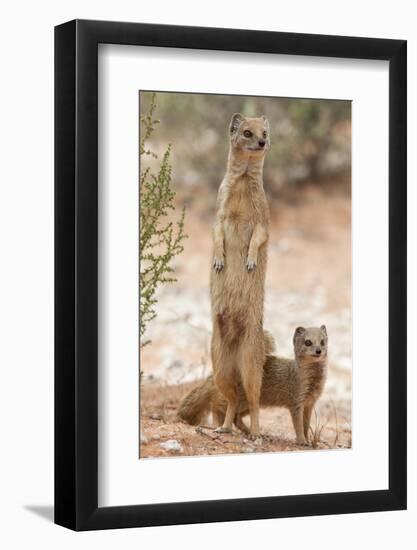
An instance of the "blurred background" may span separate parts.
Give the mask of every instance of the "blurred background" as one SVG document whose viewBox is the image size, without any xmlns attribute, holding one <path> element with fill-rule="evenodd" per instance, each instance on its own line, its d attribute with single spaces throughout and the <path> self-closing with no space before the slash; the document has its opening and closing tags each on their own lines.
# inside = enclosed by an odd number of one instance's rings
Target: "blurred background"
<svg viewBox="0 0 417 550">
<path fill-rule="evenodd" d="M 172 188 L 176 192 L 173 219 L 178 218 L 185 205 L 185 232 L 184 251 L 172 261 L 177 282 L 160 286 L 157 291 L 156 317 L 147 325 L 146 336 L 151 342 L 141 349 L 142 393 L 142 417 L 157 416 L 155 405 L 164 388 L 182 387 L 211 373 L 209 352 L 211 331 L 209 292 L 209 277 L 211 266 L 211 229 L 214 217 L 217 191 L 225 172 L 229 146 L 228 127 L 233 113 L 239 112 L 247 116 L 267 115 L 270 125 L 271 147 L 265 159 L 264 182 L 271 215 L 264 326 L 274 334 L 278 355 L 292 356 L 292 336 L 296 326 L 327 325 L 329 337 L 329 376 L 321 406 L 328 409 L 330 424 L 335 405 L 339 416 L 337 428 L 350 432 L 351 373 L 351 103 L 347 101 L 253 97 L 174 93 L 157 93 L 155 116 L 160 121 L 148 142 L 149 147 L 161 157 L 171 144 Z M 140 113 L 148 113 L 152 93 L 140 92 Z M 141 161 L 141 170 L 159 162 L 150 156 Z M 176 404 L 173 396 L 170 407 L 175 410 Z M 148 388 L 151 401 L 146 399 Z"/>
<path fill-rule="evenodd" d="M 349 101 L 227 96 L 181 93 L 158 93 L 156 97 L 157 108 L 156 115 L 161 121 L 161 128 L 155 135 L 156 141 L 152 144 L 161 152 L 169 142 L 173 145 L 174 183 L 191 201 L 199 199 L 191 190 L 212 191 L 209 206 L 213 207 L 217 189 L 225 171 L 228 149 L 228 125 L 234 111 L 248 116 L 266 115 L 269 119 L 272 138 L 264 173 L 265 189 L 273 199 L 283 191 L 293 189 L 303 182 L 314 181 L 319 186 L 333 176 L 345 175 L 344 184 L 349 189 L 351 157 L 350 143 L 351 105 Z M 147 113 L 151 101 L 152 93 L 141 92 L 140 96 L 141 113 Z"/>
</svg>

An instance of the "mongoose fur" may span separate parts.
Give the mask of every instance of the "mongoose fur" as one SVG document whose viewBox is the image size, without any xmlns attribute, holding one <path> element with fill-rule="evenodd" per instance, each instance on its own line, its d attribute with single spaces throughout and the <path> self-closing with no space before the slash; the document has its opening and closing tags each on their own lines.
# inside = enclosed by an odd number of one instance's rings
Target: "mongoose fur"
<svg viewBox="0 0 417 550">
<path fill-rule="evenodd" d="M 259 402 L 265 353 L 263 334 L 263 314 L 269 216 L 268 207 L 263 187 L 263 167 L 265 155 L 269 147 L 269 125 L 266 117 L 250 118 L 235 113 L 230 124 L 230 148 L 226 173 L 218 191 L 217 210 L 213 233 L 213 266 L 210 283 L 213 329 L 211 349 L 214 381 L 227 403 L 223 424 L 217 430 L 223 432 L 231 431 L 239 400 L 238 382 L 240 379 L 246 395 L 250 414 L 250 432 L 253 437 L 259 436 Z"/>
</svg>

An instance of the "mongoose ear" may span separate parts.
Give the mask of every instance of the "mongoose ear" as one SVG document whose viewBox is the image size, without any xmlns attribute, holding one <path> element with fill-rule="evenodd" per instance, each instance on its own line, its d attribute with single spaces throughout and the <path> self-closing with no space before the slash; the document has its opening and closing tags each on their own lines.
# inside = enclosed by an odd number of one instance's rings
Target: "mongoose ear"
<svg viewBox="0 0 417 550">
<path fill-rule="evenodd" d="M 294 336 L 299 335 L 304 333 L 306 329 L 303 327 L 300 326 L 295 329 L 295 333 Z"/>
<path fill-rule="evenodd" d="M 267 129 L 269 130 L 269 122 L 266 116 L 264 115 L 262 115 L 261 118 L 263 121 Z"/>
<path fill-rule="evenodd" d="M 321 328 L 322 333 L 326 335 L 327 337 L 327 330 L 325 325 L 321 325 L 320 330 Z"/>
<path fill-rule="evenodd" d="M 231 134 L 232 134 L 237 131 L 241 123 L 244 119 L 243 115 L 242 115 L 239 113 L 235 113 L 232 117 L 229 129 Z"/>
</svg>

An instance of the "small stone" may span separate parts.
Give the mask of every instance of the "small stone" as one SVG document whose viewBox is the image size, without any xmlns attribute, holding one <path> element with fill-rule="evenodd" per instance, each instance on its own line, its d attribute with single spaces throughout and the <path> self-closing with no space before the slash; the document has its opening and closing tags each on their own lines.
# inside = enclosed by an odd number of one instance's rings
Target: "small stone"
<svg viewBox="0 0 417 550">
<path fill-rule="evenodd" d="M 252 453 L 256 452 L 256 449 L 252 447 L 246 446 L 247 447 L 243 447 L 242 450 L 243 453 Z"/>
<path fill-rule="evenodd" d="M 147 444 L 148 442 L 148 438 L 142 433 L 141 432 L 140 438 L 140 442 L 144 444 Z"/>
<path fill-rule="evenodd" d="M 152 436 L 152 440 L 160 440 L 161 438 L 162 437 L 158 434 L 156 434 Z"/>
<path fill-rule="evenodd" d="M 175 452 L 181 452 L 183 451 L 182 447 L 178 441 L 176 440 L 168 440 L 158 445 L 162 448 L 168 451 Z"/>
</svg>

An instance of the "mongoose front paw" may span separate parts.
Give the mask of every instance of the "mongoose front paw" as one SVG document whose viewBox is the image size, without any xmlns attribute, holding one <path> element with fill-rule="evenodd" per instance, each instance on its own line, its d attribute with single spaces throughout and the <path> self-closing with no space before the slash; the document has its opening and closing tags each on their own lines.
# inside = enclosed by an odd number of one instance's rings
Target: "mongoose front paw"
<svg viewBox="0 0 417 550">
<path fill-rule="evenodd" d="M 214 258 L 213 263 L 213 267 L 216 272 L 220 272 L 223 269 L 224 265 L 224 259 Z"/>
<path fill-rule="evenodd" d="M 258 263 L 254 260 L 250 260 L 248 259 L 246 263 L 247 270 L 250 271 L 254 270 L 256 268 L 257 264 Z"/>
<path fill-rule="evenodd" d="M 303 438 L 298 438 L 296 441 L 297 445 L 305 447 L 309 446 L 309 444 L 307 440 Z"/>
</svg>

